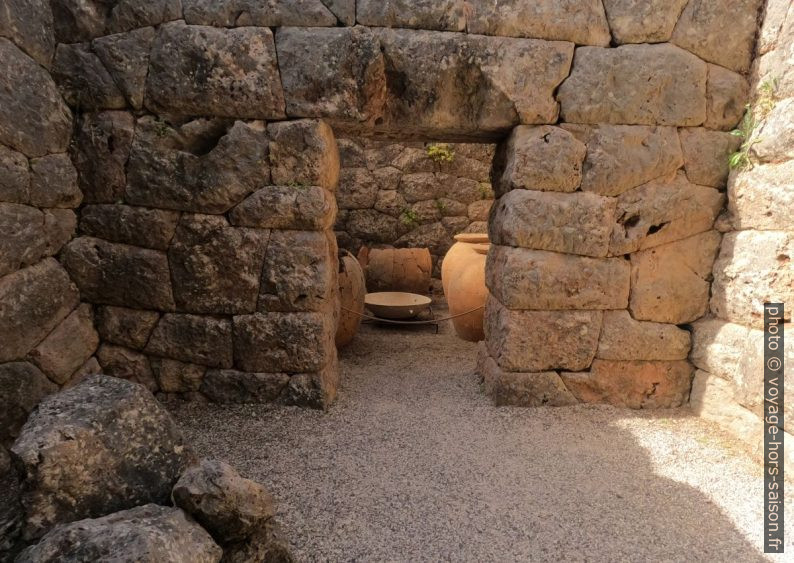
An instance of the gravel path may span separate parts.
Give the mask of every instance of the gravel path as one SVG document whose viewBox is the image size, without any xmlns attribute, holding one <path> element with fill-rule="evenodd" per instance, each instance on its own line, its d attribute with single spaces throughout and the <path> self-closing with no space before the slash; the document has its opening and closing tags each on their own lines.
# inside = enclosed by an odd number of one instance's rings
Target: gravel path
<svg viewBox="0 0 794 563">
<path fill-rule="evenodd" d="M 522 409 L 493 407 L 479 391 L 472 371 L 476 347 L 453 337 L 448 326 L 437 336 L 429 329 L 401 331 L 364 326 L 351 347 L 342 353 L 343 384 L 339 400 L 328 413 L 273 406 L 180 405 L 172 407 L 201 455 L 226 459 L 243 474 L 264 483 L 279 500 L 279 516 L 300 561 L 676 561 L 762 561 L 762 471 L 715 429 L 683 410 L 661 413 L 631 412 L 605 407 Z M 791 543 L 794 530 L 786 530 Z"/>
</svg>

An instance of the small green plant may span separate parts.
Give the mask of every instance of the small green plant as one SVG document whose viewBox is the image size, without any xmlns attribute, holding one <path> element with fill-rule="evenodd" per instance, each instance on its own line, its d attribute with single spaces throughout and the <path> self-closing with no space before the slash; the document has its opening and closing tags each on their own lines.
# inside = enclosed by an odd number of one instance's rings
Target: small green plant
<svg viewBox="0 0 794 563">
<path fill-rule="evenodd" d="M 401 212 L 400 217 L 401 222 L 405 225 L 409 227 L 413 227 L 419 223 L 419 217 L 418 213 L 414 209 L 406 208 Z"/>
<path fill-rule="evenodd" d="M 156 136 L 162 137 L 168 134 L 170 130 L 170 126 L 163 120 L 157 117 L 154 124 Z"/>
<path fill-rule="evenodd" d="M 756 136 L 756 132 L 763 121 L 774 108 L 776 103 L 776 93 L 778 82 L 777 78 L 772 78 L 763 82 L 758 89 L 758 96 L 754 104 L 747 104 L 745 114 L 738 128 L 731 131 L 731 135 L 741 138 L 742 143 L 738 150 L 729 156 L 729 164 L 730 168 L 739 170 L 752 167 L 751 157 L 750 153 L 753 146 L 762 140 Z"/>
<path fill-rule="evenodd" d="M 438 144 L 432 144 L 428 145 L 426 151 L 429 158 L 438 163 L 450 163 L 454 161 L 455 153 L 453 149 L 446 143 L 440 143 Z"/>
<path fill-rule="evenodd" d="M 435 202 L 437 208 L 439 212 L 439 213 L 444 214 L 447 209 L 447 206 L 444 201 L 440 199 L 436 199 Z"/>
<path fill-rule="evenodd" d="M 482 200 L 490 199 L 494 199 L 494 194 L 490 183 L 486 182 L 481 182 L 478 186 L 479 193 Z"/>
<path fill-rule="evenodd" d="M 303 189 L 309 187 L 311 187 L 306 184 L 294 181 L 291 181 L 287 183 L 287 187 L 289 187 L 297 189 Z"/>
</svg>

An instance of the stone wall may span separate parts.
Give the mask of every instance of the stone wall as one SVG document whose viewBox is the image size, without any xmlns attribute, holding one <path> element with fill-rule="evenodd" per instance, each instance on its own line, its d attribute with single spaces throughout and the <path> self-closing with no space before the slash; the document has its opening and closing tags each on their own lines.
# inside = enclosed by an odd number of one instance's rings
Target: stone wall
<svg viewBox="0 0 794 563">
<path fill-rule="evenodd" d="M 440 278 L 440 261 L 454 242 L 454 235 L 463 232 L 486 232 L 488 216 L 494 196 L 489 177 L 495 147 L 491 144 L 425 143 L 400 143 L 362 138 L 339 138 L 341 170 L 337 199 L 339 211 L 335 228 L 340 246 L 356 254 L 362 246 L 377 247 L 429 247 L 433 261 L 435 278 Z"/>
<path fill-rule="evenodd" d="M 731 174 L 728 185 L 728 211 L 718 224 L 725 233 L 714 269 L 709 316 L 695 323 L 692 360 L 698 369 L 693 384 L 692 405 L 701 415 L 718 422 L 750 444 L 760 456 L 763 443 L 763 302 L 784 302 L 787 308 L 785 329 L 790 329 L 791 310 L 794 305 L 794 268 L 791 261 L 794 254 L 794 80 L 794 6 L 790 1 L 771 0 L 767 6 L 757 45 L 757 57 L 752 70 L 752 113 L 755 123 L 741 128 L 746 134 L 745 155 Z M 790 334 L 786 349 L 784 388 L 790 398 L 794 393 L 794 357 Z M 785 413 L 785 431 L 794 432 L 794 409 L 790 400 Z"/>
</svg>

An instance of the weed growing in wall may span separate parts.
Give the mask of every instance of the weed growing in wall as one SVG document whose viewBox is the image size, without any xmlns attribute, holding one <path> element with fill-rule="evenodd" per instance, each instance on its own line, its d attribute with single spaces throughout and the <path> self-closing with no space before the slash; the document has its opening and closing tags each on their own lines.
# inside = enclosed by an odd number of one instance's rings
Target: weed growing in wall
<svg viewBox="0 0 794 563">
<path fill-rule="evenodd" d="M 773 78 L 764 81 L 758 88 L 758 96 L 754 104 L 747 104 L 746 112 L 739 127 L 731 132 L 732 135 L 742 138 L 743 142 L 738 151 L 730 155 L 729 164 L 732 169 L 743 169 L 752 167 L 750 152 L 753 146 L 761 141 L 755 134 L 761 124 L 776 105 L 776 93 L 778 82 L 777 78 Z"/>
<path fill-rule="evenodd" d="M 453 149 L 446 143 L 441 143 L 439 144 L 432 144 L 428 145 L 426 151 L 429 158 L 438 163 L 450 163 L 454 161 L 455 153 Z"/>
<path fill-rule="evenodd" d="M 406 208 L 401 212 L 400 217 L 401 222 L 405 225 L 412 228 L 419 224 L 419 217 L 418 213 L 414 209 Z"/>
</svg>

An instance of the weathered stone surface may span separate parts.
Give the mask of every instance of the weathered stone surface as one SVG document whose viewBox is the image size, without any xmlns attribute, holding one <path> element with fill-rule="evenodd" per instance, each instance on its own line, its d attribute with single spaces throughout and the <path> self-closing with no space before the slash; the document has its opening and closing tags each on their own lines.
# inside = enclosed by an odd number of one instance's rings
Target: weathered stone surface
<svg viewBox="0 0 794 563">
<path fill-rule="evenodd" d="M 227 220 L 223 216 L 185 214 L 181 219 L 168 253 L 175 300 L 179 311 L 196 313 L 227 314 L 253 313 L 256 309 L 263 263 L 271 235 L 270 231 L 229 226 Z"/>
<path fill-rule="evenodd" d="M 231 224 L 236 226 L 266 229 L 305 230 L 321 231 L 332 227 L 336 214 L 336 206 L 333 196 L 326 190 L 317 186 L 267 186 L 255 192 L 230 211 L 229 217 Z"/>
<path fill-rule="evenodd" d="M 215 317 L 177 314 L 166 314 L 160 319 L 150 337 L 144 352 L 152 355 L 170 358 L 186 362 L 221 368 L 232 368 L 232 326 L 229 320 Z"/>
<path fill-rule="evenodd" d="M 298 120 L 268 124 L 267 131 L 270 137 L 269 152 L 271 168 L 272 183 L 276 185 L 289 186 L 318 186 L 332 191 L 336 189 L 339 179 L 340 167 L 338 150 L 332 129 L 328 124 L 320 120 Z"/>
<path fill-rule="evenodd" d="M 509 372 L 540 372 L 556 369 L 576 371 L 587 369 L 595 356 L 602 324 L 603 311 L 511 311 L 492 298 L 487 302 L 484 325 L 488 352 L 502 370 Z"/>
<path fill-rule="evenodd" d="M 145 106 L 154 113 L 186 115 L 211 115 L 225 117 L 260 119 L 278 119 L 284 117 L 284 98 L 279 77 L 273 34 L 268 28 L 250 27 L 231 29 L 222 29 L 199 26 L 187 26 L 182 22 L 161 25 L 151 51 L 148 75 L 146 81 Z"/>
<path fill-rule="evenodd" d="M 351 210 L 345 224 L 345 229 L 351 236 L 374 242 L 387 244 L 399 240 L 401 236 L 407 232 L 407 227 L 399 219 L 375 210 L 368 209 L 364 210 Z"/>
<path fill-rule="evenodd" d="M 0 340 L 3 344 L 0 348 L 0 363 L 22 358 L 51 332 L 79 303 L 79 295 L 77 289 L 71 282 L 66 272 L 55 259 L 50 258 L 30 267 L 20 270 L 0 279 Z"/>
<path fill-rule="evenodd" d="M 639 360 L 651 361 L 656 360 L 679 360 L 686 359 L 690 349 L 690 333 L 673 325 L 634 320 L 628 311 L 606 311 L 604 315 L 604 319 L 596 355 L 599 359 L 628 361 Z"/>
<path fill-rule="evenodd" d="M 200 389 L 207 367 L 164 358 L 160 358 L 150 357 L 150 364 L 160 390 L 164 393 L 186 393 L 198 391 Z"/>
<path fill-rule="evenodd" d="M 770 230 L 794 230 L 791 220 L 794 214 L 794 159 L 781 164 L 767 164 L 755 166 L 731 177 L 728 186 L 728 207 L 734 227 L 739 230 L 747 229 Z"/>
<path fill-rule="evenodd" d="M 506 194 L 496 201 L 489 227 L 490 240 L 494 244 L 520 247 L 598 257 L 606 257 L 610 238 L 615 218 L 616 199 L 585 193 L 568 194 L 522 190 L 516 190 Z"/>
<path fill-rule="evenodd" d="M 159 250 L 167 250 L 176 230 L 179 214 L 173 211 L 123 205 L 100 204 L 98 205 L 86 205 L 81 209 L 80 220 L 80 230 L 82 234 L 100 238 L 113 242 L 132 245 Z"/>
<path fill-rule="evenodd" d="M 690 1 L 683 11 L 675 28 L 671 42 L 688 50 L 705 60 L 738 72 L 745 72 L 750 68 L 757 26 L 758 11 L 762 4 L 762 0 L 737 0 L 732 2 L 700 0 Z M 726 41 L 726 30 L 730 30 L 730 41 Z"/>
<path fill-rule="evenodd" d="M 67 383 L 62 388 L 67 388 L 75 385 L 92 375 L 101 374 L 102 370 L 101 366 L 95 356 L 92 356 L 79 368 L 74 372 Z"/>
<path fill-rule="evenodd" d="M 610 247 L 610 255 L 616 256 L 672 242 L 711 229 L 724 203 L 724 195 L 715 189 L 696 185 L 689 182 L 682 172 L 673 177 L 656 180 L 619 195 L 617 206 L 617 222 L 614 226 Z"/>
<path fill-rule="evenodd" d="M 465 3 L 461 0 L 356 0 L 356 20 L 361 25 L 379 27 L 410 28 L 423 30 L 462 31 L 466 29 L 466 15 Z M 482 33 L 482 31 L 469 30 L 473 33 Z"/>
<path fill-rule="evenodd" d="M 234 344 L 236 367 L 243 371 L 261 373 L 299 373 L 319 371 L 325 366 L 329 358 L 335 356 L 334 336 L 335 330 L 333 315 L 317 313 L 260 313 L 234 317 Z"/>
<path fill-rule="evenodd" d="M 703 128 L 683 128 L 679 130 L 685 161 L 686 175 L 690 182 L 701 185 L 721 188 L 726 186 L 730 170 L 729 165 L 730 155 L 738 149 L 742 142 L 741 138 L 724 132 L 710 130 Z"/>
<path fill-rule="evenodd" d="M 295 559 L 290 552 L 289 542 L 284 537 L 282 532 L 275 519 L 270 519 L 264 525 L 254 532 L 250 538 L 241 542 L 234 542 L 224 546 L 224 561 L 230 563 L 246 563 L 252 561 L 270 561 L 284 563 L 294 563 Z"/>
<path fill-rule="evenodd" d="M 632 315 L 635 319 L 674 324 L 681 324 L 693 321 L 702 316 L 708 308 L 709 288 L 709 278 L 720 243 L 721 235 L 715 231 L 708 231 L 683 240 L 635 253 L 631 255 L 632 285 L 630 308 Z"/>
<path fill-rule="evenodd" d="M 92 50 L 90 44 L 86 43 L 65 44 L 61 43 L 57 47 L 53 64 L 52 74 L 65 100 L 73 107 L 90 111 L 102 109 L 124 109 L 127 104 L 126 99 L 106 67 Z"/>
<path fill-rule="evenodd" d="M 515 37 L 527 37 L 539 39 L 569 41 L 578 45 L 595 45 L 605 47 L 609 45 L 611 39 L 603 4 L 597 0 L 502 0 L 498 2 L 461 2 L 468 5 L 468 15 L 467 28 L 468 33 Z M 381 3 L 376 0 L 368 0 L 373 3 Z"/>
<path fill-rule="evenodd" d="M 103 341 L 139 350 L 145 346 L 154 327 L 159 317 L 158 312 L 130 309 L 121 307 L 103 306 L 97 307 L 95 318 L 97 329 Z"/>
<path fill-rule="evenodd" d="M 717 317 L 748 326 L 763 328 L 763 303 L 768 302 L 794 303 L 794 270 L 791 265 L 791 260 L 794 255 L 794 233 L 775 231 L 739 231 L 727 234 L 723 241 L 718 259 L 714 265 L 714 281 L 712 287 L 711 310 Z M 791 319 L 791 307 L 786 307 L 786 319 Z"/>
<path fill-rule="evenodd" d="M 180 563 L 216 563 L 221 560 L 222 550 L 202 527 L 176 508 L 147 504 L 95 519 L 86 519 L 60 525 L 46 534 L 38 544 L 27 549 L 20 554 L 18 561 L 26 563 L 41 563 L 67 560 L 76 561 L 130 561 L 141 560 Z"/>
<path fill-rule="evenodd" d="M 28 55 L 44 67 L 49 68 L 55 47 L 55 42 L 53 24 L 53 17 L 48 0 L 5 0 L 0 8 L 0 36 L 10 39 Z"/>
<path fill-rule="evenodd" d="M 171 285 L 167 256 L 162 252 L 109 242 L 90 237 L 80 237 L 68 243 L 61 256 L 62 262 L 79 288 L 83 298 L 93 303 L 145 309 L 172 310 L 175 308 Z"/>
<path fill-rule="evenodd" d="M 277 400 L 289 383 L 290 376 L 283 373 L 250 373 L 233 370 L 208 370 L 201 386 L 201 392 L 214 402 L 225 404 L 263 403 Z"/>
<path fill-rule="evenodd" d="M 247 539 L 268 520 L 275 515 L 275 503 L 272 497 L 264 487 L 258 483 L 242 477 L 228 464 L 215 460 L 203 459 L 199 464 L 188 469 L 180 478 L 173 488 L 172 495 L 174 503 L 196 519 L 221 544 Z"/>
<path fill-rule="evenodd" d="M 223 27 L 255 26 L 260 27 L 303 26 L 309 27 L 335 26 L 338 21 L 322 0 L 279 0 L 264 2 L 260 0 L 241 0 L 231 1 L 205 0 L 182 0 L 184 8 L 185 21 L 189 24 Z"/>
<path fill-rule="evenodd" d="M 519 126 L 514 128 L 508 140 L 500 145 L 495 156 L 491 180 L 493 188 L 498 196 L 515 189 L 525 189 L 549 191 L 571 192 L 578 189 L 582 180 L 582 165 L 587 151 L 586 146 L 564 129 L 550 126 Z"/>
<path fill-rule="evenodd" d="M 11 561 L 23 546 L 20 541 L 21 530 L 24 520 L 24 511 L 20 501 L 20 484 L 18 475 L 12 469 L 10 456 L 4 447 L 0 444 L 0 556 L 6 560 Z"/>
<path fill-rule="evenodd" d="M 157 391 L 158 386 L 151 368 L 148 357 L 134 350 L 114 345 L 103 343 L 97 351 L 97 359 L 102 368 L 103 374 L 130 381 L 140 384 L 153 393 Z"/>
<path fill-rule="evenodd" d="M 372 123 L 381 116 L 386 95 L 386 80 L 384 59 L 377 38 L 369 28 L 364 27 L 319 29 L 313 28 L 282 28 L 277 31 L 276 39 L 279 67 L 286 103 L 286 114 L 292 117 L 316 117 Z"/>
<path fill-rule="evenodd" d="M 677 21 L 688 0 L 603 0 L 613 40 L 618 44 L 635 43 L 659 43 L 669 41 Z"/>
<path fill-rule="evenodd" d="M 470 204 L 467 209 L 467 215 L 470 220 L 475 221 L 487 221 L 493 205 L 493 200 L 481 200 Z"/>
<path fill-rule="evenodd" d="M 125 167 L 130 153 L 135 125 L 134 119 L 130 113 L 116 111 L 97 112 L 78 115 L 74 141 L 71 155 L 78 172 L 79 187 L 83 193 L 85 203 L 117 203 L 123 198 L 126 186 L 126 176 Z"/>
<path fill-rule="evenodd" d="M 320 370 L 313 373 L 291 374 L 288 384 L 282 395 L 281 399 L 285 404 L 327 410 L 336 398 L 338 388 L 340 384 L 340 375 L 335 346 L 328 352 L 327 365 Z"/>
<path fill-rule="evenodd" d="M 739 123 L 745 111 L 749 96 L 749 86 L 746 79 L 740 74 L 736 73 L 717 65 L 710 64 L 708 68 L 707 101 L 707 117 L 704 126 L 710 129 L 729 131 Z"/>
<path fill-rule="evenodd" d="M 776 101 L 756 132 L 754 136 L 751 152 L 753 157 L 762 163 L 775 163 L 794 158 L 794 120 L 791 116 L 794 111 L 794 96 L 784 100 Z"/>
<path fill-rule="evenodd" d="M 373 173 L 365 168 L 345 168 L 341 170 L 339 184 L 336 196 L 337 204 L 343 209 L 366 209 L 375 207 L 376 202 L 379 195 L 380 185 Z"/>
<path fill-rule="evenodd" d="M 74 311 L 45 338 L 30 354 L 31 360 L 53 381 L 59 384 L 65 384 L 74 372 L 79 369 L 94 352 L 99 344 L 99 337 L 93 325 L 93 316 L 91 306 L 87 304 L 83 304 Z"/>
<path fill-rule="evenodd" d="M 356 0 L 321 0 L 326 7 L 336 16 L 341 24 L 348 26 L 353 26 L 356 22 Z"/>
<path fill-rule="evenodd" d="M 88 40 L 105 35 L 118 33 L 148 26 L 153 26 L 182 18 L 181 0 L 148 0 L 142 3 L 138 0 L 120 0 L 109 2 L 102 0 L 51 0 L 55 23 L 56 38 L 63 43 L 74 43 Z"/>
<path fill-rule="evenodd" d="M 691 54 L 671 44 L 654 45 L 640 44 L 608 49 L 596 47 L 581 47 L 576 50 L 571 76 L 560 86 L 557 98 L 561 104 L 561 114 L 564 121 L 575 123 L 611 123 L 615 124 L 697 126 L 706 120 L 706 100 L 707 64 Z"/>
<path fill-rule="evenodd" d="M 124 33 L 110 35 L 96 39 L 91 44 L 92 49 L 113 79 L 129 104 L 135 109 L 139 109 L 143 107 L 145 83 L 148 71 L 149 55 L 156 33 L 154 28 L 147 27 Z"/>
<path fill-rule="evenodd" d="M 36 405 L 46 396 L 57 391 L 58 387 L 53 383 L 35 366 L 28 362 L 12 362 L 0 364 L 0 447 L 10 444 L 18 435 L 21 428 Z"/>
<path fill-rule="evenodd" d="M 486 134 L 500 133 L 517 124 L 547 123 L 556 121 L 559 110 L 553 92 L 569 72 L 573 51 L 573 43 L 518 39 L 424 31 L 378 29 L 376 34 L 380 40 L 386 62 L 387 84 L 387 101 L 383 121 L 374 128 L 386 131 L 398 131 L 404 135 L 458 135 L 467 133 L 481 137 Z"/>
<path fill-rule="evenodd" d="M 433 199 L 446 192 L 445 184 L 447 184 L 452 180 L 447 176 L 443 176 L 429 172 L 418 172 L 403 175 L 399 184 L 399 192 L 406 202 L 411 203 Z"/>
<path fill-rule="evenodd" d="M 28 540 L 40 537 L 55 525 L 87 517 L 96 517 L 148 502 L 167 503 L 173 485 L 193 459 L 172 417 L 144 387 L 117 378 L 102 376 L 92 376 L 75 386 L 45 399 L 27 421 L 12 449 L 25 480 L 22 501 L 27 513 L 25 536 Z"/>
<path fill-rule="evenodd" d="M 268 146 L 264 125 L 260 122 L 249 123 L 198 119 L 176 128 L 149 116 L 139 119 L 127 169 L 128 182 L 126 202 L 138 205 L 204 213 L 224 213 L 237 204 L 253 191 L 270 183 L 269 168 L 267 160 Z"/>
<path fill-rule="evenodd" d="M 47 154 L 64 152 L 68 146 L 72 127 L 72 116 L 50 75 L 32 59 L 23 53 L 12 43 L 4 38 L 0 38 L 0 107 L 0 142 L 31 157 L 38 157 Z"/>
<path fill-rule="evenodd" d="M 0 277 L 21 268 L 35 263 L 43 258 L 57 253 L 73 234 L 76 226 L 76 217 L 71 210 L 47 210 L 41 211 L 37 208 L 24 205 L 8 203 L 0 203 L 0 231 L 5 234 L 0 240 Z"/>
<path fill-rule="evenodd" d="M 682 166 L 684 161 L 676 128 L 668 127 L 626 126 L 620 125 L 583 125 L 561 124 L 563 128 L 569 131 L 587 146 L 587 155 L 583 165 L 582 190 L 608 196 L 616 196 L 626 191 L 658 178 L 669 175 Z"/>
<path fill-rule="evenodd" d="M 590 403 L 608 403 L 616 406 L 637 409 L 651 409 L 679 407 L 687 401 L 689 395 L 693 370 L 692 366 L 686 360 L 649 362 L 635 361 L 628 362 L 610 361 L 595 359 L 589 372 L 572 373 L 566 372 L 561 373 L 562 380 L 571 393 L 581 402 Z"/>
<path fill-rule="evenodd" d="M 25 204 L 29 202 L 30 173 L 28 160 L 24 155 L 0 144 L 0 202 L 18 203 Z"/>
<path fill-rule="evenodd" d="M 450 232 L 443 223 L 437 222 L 422 225 L 399 237 L 395 242 L 395 246 L 405 248 L 428 248 L 431 254 L 438 256 L 444 255 L 451 245 L 450 238 Z"/>
<path fill-rule="evenodd" d="M 577 309 L 593 310 L 612 309 L 625 309 L 628 303 L 630 276 L 630 263 L 622 258 L 601 259 L 561 254 L 552 252 L 492 245 L 489 252 L 486 273 L 487 285 L 494 297 L 510 309 L 560 310 Z"/>
<path fill-rule="evenodd" d="M 77 181 L 77 173 L 68 154 L 55 154 L 30 160 L 31 174 L 31 179 L 29 196 L 31 204 L 39 207 L 56 208 L 77 208 L 83 199 Z"/>
</svg>

